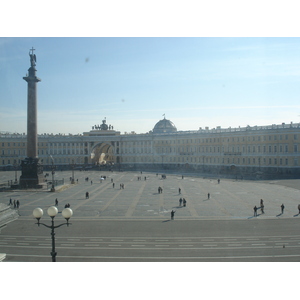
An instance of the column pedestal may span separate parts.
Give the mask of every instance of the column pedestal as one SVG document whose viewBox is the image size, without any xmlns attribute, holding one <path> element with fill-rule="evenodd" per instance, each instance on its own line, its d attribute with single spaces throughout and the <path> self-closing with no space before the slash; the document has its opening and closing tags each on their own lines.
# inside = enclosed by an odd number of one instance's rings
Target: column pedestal
<svg viewBox="0 0 300 300">
<path fill-rule="evenodd" d="M 21 188 L 42 188 L 42 184 L 44 181 L 43 171 L 43 167 L 38 158 L 25 158 L 21 163 L 22 170 L 22 174 L 20 177 L 20 184 Z"/>
</svg>

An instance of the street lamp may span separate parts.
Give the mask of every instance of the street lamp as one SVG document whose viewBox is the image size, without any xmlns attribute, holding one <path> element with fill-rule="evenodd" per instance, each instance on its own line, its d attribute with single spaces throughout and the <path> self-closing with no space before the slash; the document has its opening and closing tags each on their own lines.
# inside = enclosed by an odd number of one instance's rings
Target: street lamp
<svg viewBox="0 0 300 300">
<path fill-rule="evenodd" d="M 17 171 L 18 165 L 15 161 L 14 167 L 15 171 L 15 182 L 13 183 L 17 184 L 18 183 L 17 176 Z"/>
<path fill-rule="evenodd" d="M 72 169 L 72 173 L 71 184 L 75 184 L 74 171 L 75 166 L 74 161 L 73 159 L 72 161 L 71 167 Z"/>
<path fill-rule="evenodd" d="M 51 229 L 52 243 L 52 252 L 50 253 L 52 257 L 52 262 L 56 262 L 56 254 L 57 254 L 55 250 L 55 234 L 54 229 L 62 226 L 65 225 L 69 226 L 69 220 L 73 214 L 73 210 L 69 208 L 65 208 L 62 212 L 63 217 L 65 218 L 67 222 L 56 226 L 54 226 L 54 219 L 58 212 L 58 210 L 56 206 L 52 206 L 48 208 L 47 212 L 50 217 L 51 217 L 52 221 L 52 222 L 51 226 L 47 225 L 43 223 L 40 223 L 40 220 L 43 215 L 43 211 L 41 208 L 37 208 L 33 210 L 33 214 L 36 219 L 37 219 L 38 223 L 35 223 L 39 226 L 40 224 L 45 226 L 46 227 Z"/>
<path fill-rule="evenodd" d="M 51 154 L 50 156 L 52 161 L 52 165 L 51 167 L 52 173 L 51 171 L 52 175 L 52 183 L 51 192 L 55 192 L 55 187 L 54 176 L 56 167 L 54 165 L 54 160 Z"/>
</svg>

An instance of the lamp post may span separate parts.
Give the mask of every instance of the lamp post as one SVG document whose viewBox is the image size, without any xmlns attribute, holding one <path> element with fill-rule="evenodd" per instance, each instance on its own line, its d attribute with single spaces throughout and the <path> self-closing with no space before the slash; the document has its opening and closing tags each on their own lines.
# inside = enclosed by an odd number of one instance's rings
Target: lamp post
<svg viewBox="0 0 300 300">
<path fill-rule="evenodd" d="M 54 226 L 54 219 L 58 212 L 58 210 L 56 206 L 52 206 L 48 208 L 47 212 L 50 217 L 51 217 L 52 221 L 52 222 L 50 226 L 43 223 L 40 223 L 40 219 L 43 215 L 43 211 L 41 208 L 37 208 L 33 210 L 33 214 L 36 219 L 37 219 L 38 223 L 35 223 L 39 226 L 40 224 L 45 226 L 46 227 L 51 229 L 52 245 L 52 250 L 50 254 L 51 254 L 52 258 L 52 262 L 56 262 L 56 254 L 57 254 L 55 250 L 55 234 L 54 229 L 55 229 L 64 225 L 70 226 L 69 225 L 69 220 L 73 214 L 73 211 L 69 208 L 65 208 L 62 212 L 63 217 L 65 218 L 67 222 L 56 226 Z"/>
<path fill-rule="evenodd" d="M 15 182 L 13 183 L 17 184 L 18 183 L 17 176 L 17 171 L 18 165 L 15 161 L 14 167 L 15 171 Z"/>
<path fill-rule="evenodd" d="M 71 184 L 75 184 L 74 173 L 75 163 L 74 165 L 74 160 L 72 160 L 71 169 L 72 167 L 72 173 Z"/>
<path fill-rule="evenodd" d="M 52 175 L 52 183 L 51 192 L 55 192 L 55 184 L 54 179 L 55 169 L 56 167 L 54 165 L 54 160 L 52 156 L 53 155 L 50 155 L 52 162 L 51 168 L 52 172 L 51 171 Z"/>
</svg>

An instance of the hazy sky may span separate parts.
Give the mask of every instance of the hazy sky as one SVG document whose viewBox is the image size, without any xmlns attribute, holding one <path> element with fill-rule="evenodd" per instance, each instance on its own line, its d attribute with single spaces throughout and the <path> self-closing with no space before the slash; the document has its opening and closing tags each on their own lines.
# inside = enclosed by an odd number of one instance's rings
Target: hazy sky
<svg viewBox="0 0 300 300">
<path fill-rule="evenodd" d="M 16 38 L 0 37 L 0 105 L 0 131 L 17 132 L 27 132 L 27 83 L 22 79 L 30 68 L 29 49 L 34 47 L 37 58 L 37 76 L 42 79 L 38 84 L 38 133 L 80 133 L 91 130 L 95 124 L 101 124 L 104 117 L 117 131 L 143 133 L 150 131 L 163 115 L 174 123 L 178 130 L 196 130 L 207 126 L 211 128 L 218 126 L 225 128 L 230 127 L 264 125 L 299 122 L 300 118 L 300 38 L 150 38 Z"/>
</svg>

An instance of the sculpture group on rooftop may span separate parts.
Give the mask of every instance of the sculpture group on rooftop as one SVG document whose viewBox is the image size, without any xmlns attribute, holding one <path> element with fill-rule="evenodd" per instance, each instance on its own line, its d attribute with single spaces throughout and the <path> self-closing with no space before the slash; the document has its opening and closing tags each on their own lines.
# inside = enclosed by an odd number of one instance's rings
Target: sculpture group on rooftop
<svg viewBox="0 0 300 300">
<path fill-rule="evenodd" d="M 93 131 L 94 129 L 97 130 L 113 130 L 113 126 L 111 125 L 108 126 L 106 123 L 106 119 L 104 120 L 102 120 L 102 124 L 100 125 L 96 125 L 92 126 Z"/>
</svg>

